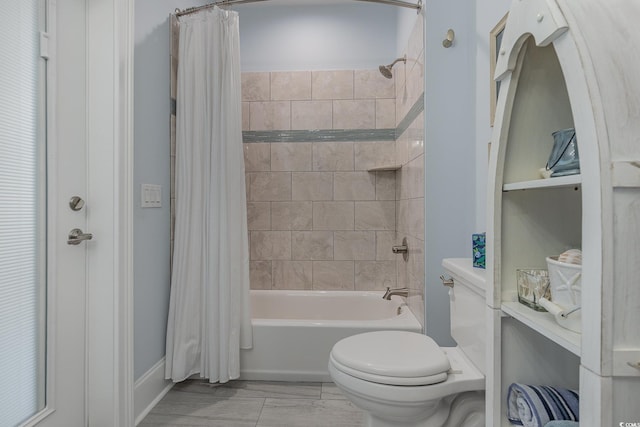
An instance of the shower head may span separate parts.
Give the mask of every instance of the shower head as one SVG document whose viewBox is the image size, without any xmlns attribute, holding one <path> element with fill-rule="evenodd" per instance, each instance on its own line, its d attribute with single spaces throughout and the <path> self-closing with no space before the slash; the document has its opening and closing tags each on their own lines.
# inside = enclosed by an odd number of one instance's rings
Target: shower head
<svg viewBox="0 0 640 427">
<path fill-rule="evenodd" d="M 397 59 L 390 64 L 388 65 L 380 65 L 379 68 L 380 73 L 386 78 L 390 80 L 393 76 L 392 71 L 393 66 L 398 62 L 402 61 L 402 62 L 406 63 L 406 54 L 404 57 L 400 58 Z"/>
</svg>

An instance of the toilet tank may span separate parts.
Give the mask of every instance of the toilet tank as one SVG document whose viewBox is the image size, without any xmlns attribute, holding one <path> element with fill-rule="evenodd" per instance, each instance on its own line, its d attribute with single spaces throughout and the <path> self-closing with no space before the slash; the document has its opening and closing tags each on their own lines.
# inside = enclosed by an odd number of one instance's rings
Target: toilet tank
<svg viewBox="0 0 640 427">
<path fill-rule="evenodd" d="M 442 264 L 447 275 L 452 277 L 454 284 L 450 291 L 450 312 L 451 334 L 456 341 L 459 347 L 470 360 L 482 373 L 486 375 L 486 347 L 487 331 L 485 291 L 486 287 L 485 270 L 472 267 L 472 258 L 451 258 L 443 260 Z"/>
</svg>

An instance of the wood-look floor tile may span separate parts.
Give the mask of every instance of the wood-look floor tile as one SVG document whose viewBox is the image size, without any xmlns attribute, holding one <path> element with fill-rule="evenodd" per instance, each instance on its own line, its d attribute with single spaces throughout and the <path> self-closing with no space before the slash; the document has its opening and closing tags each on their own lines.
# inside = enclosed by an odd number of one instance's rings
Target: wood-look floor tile
<svg viewBox="0 0 640 427">
<path fill-rule="evenodd" d="M 215 389 L 213 394 L 217 397 L 236 398 L 268 398 L 303 399 L 320 399 L 321 393 L 321 383 L 289 382 L 249 381 L 231 381 Z"/>
<path fill-rule="evenodd" d="M 257 427 L 357 427 L 364 426 L 363 412 L 347 400 L 320 400 L 298 399 L 266 399 L 258 422 Z"/>
<path fill-rule="evenodd" d="M 339 388 L 333 383 L 323 383 L 322 386 L 321 399 L 324 400 L 347 400 L 347 399 Z"/>
<path fill-rule="evenodd" d="M 245 423 L 256 423 L 264 403 L 264 399 L 260 398 L 248 399 L 239 398 L 229 399 L 216 397 L 212 394 L 196 393 L 177 391 L 171 390 L 150 413 L 154 415 L 164 415 L 196 417 L 214 421 L 219 421 Z"/>
<path fill-rule="evenodd" d="M 209 427 L 256 427 L 256 422 L 230 420 L 214 420 L 207 418 L 203 418 L 191 416 L 177 415 L 170 415 L 150 413 L 144 419 L 137 427 L 200 427 L 204 426 Z"/>
</svg>

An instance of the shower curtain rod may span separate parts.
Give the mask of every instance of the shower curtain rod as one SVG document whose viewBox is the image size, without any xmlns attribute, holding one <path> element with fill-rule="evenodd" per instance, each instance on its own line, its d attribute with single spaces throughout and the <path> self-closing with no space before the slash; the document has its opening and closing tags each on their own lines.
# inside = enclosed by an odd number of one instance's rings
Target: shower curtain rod
<svg viewBox="0 0 640 427">
<path fill-rule="evenodd" d="M 223 0 L 212 3 L 206 5 L 188 8 L 183 10 L 178 9 L 174 10 L 177 17 L 183 16 L 216 6 L 226 6 L 249 3 L 265 2 L 270 0 Z M 378 3 L 395 6 L 414 9 L 419 13 L 422 7 L 422 0 L 418 0 L 416 4 L 406 2 L 399 0 L 355 0 L 374 3 Z"/>
</svg>

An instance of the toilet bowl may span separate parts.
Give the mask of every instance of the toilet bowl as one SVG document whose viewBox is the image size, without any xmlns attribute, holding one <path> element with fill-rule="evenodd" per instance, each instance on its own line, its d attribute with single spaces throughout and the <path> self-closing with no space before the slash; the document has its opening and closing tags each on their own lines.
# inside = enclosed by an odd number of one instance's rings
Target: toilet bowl
<svg viewBox="0 0 640 427">
<path fill-rule="evenodd" d="M 402 331 L 377 331 L 347 337 L 334 345 L 329 358 L 329 373 L 335 384 L 352 403 L 364 411 L 367 427 L 484 427 L 484 391 L 485 387 L 484 364 L 484 290 L 474 284 L 466 283 L 459 276 L 453 276 L 458 278 L 451 296 L 452 312 L 452 336 L 460 336 L 457 347 L 439 347 L 432 338 L 419 333 Z M 462 324 L 466 330 L 462 333 L 458 330 Z"/>
</svg>

